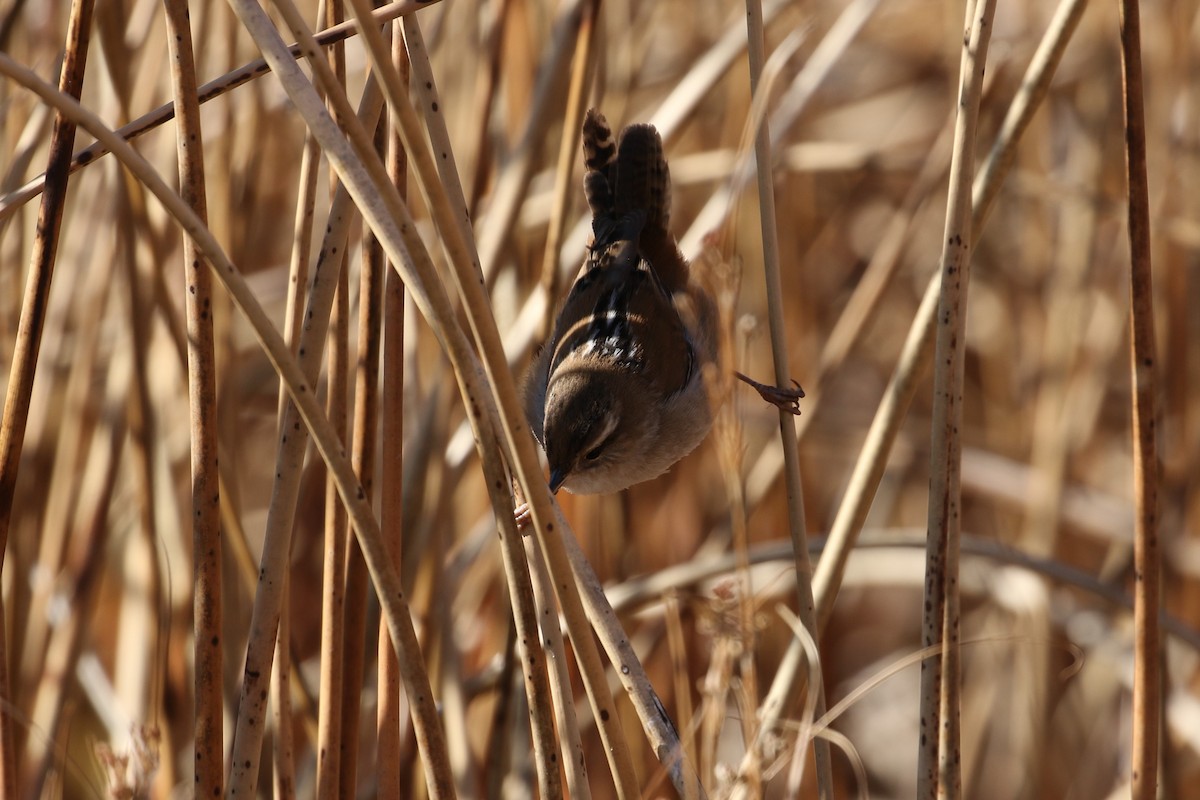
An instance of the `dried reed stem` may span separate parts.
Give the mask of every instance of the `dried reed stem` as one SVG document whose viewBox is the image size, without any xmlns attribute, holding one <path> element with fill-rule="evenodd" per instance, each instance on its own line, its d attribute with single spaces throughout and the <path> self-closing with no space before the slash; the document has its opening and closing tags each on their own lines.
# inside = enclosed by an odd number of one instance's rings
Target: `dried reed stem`
<svg viewBox="0 0 1200 800">
<path fill-rule="evenodd" d="M 293 524 L 308 435 L 300 424 L 300 410 L 295 403 L 288 403 L 279 426 L 274 485 L 268 512 L 259 572 L 259 582 L 252 609 L 244 678 L 233 741 L 233 750 L 229 789 L 233 794 L 241 782 L 244 795 L 257 773 L 267 699 L 261 688 L 271 674 L 279 616 L 283 604 Z M 299 364 L 308 381 L 315 383 L 347 241 L 354 213 L 348 190 L 339 185 L 331 204 L 320 254 L 312 274 L 305 315 L 297 350 Z M 360 113 L 372 125 L 381 113 L 382 97 L 376 82 L 369 79 L 364 91 Z"/>
<path fill-rule="evenodd" d="M 315 91 L 290 60 L 276 32 L 258 8 L 242 0 L 233 0 L 235 9 L 273 65 L 297 107 L 323 144 L 331 160 L 355 195 L 366 218 L 404 274 L 414 296 L 450 356 L 471 408 L 483 400 L 470 350 L 455 326 L 445 297 L 436 291 L 438 284 L 431 265 L 404 206 L 384 178 L 375 176 L 383 171 L 365 141 L 365 132 L 351 119 L 346 120 L 354 149 L 330 123 L 327 113 L 316 103 Z M 522 484 L 542 494 L 534 498 L 535 522 L 548 516 L 549 494 L 541 483 L 528 431 L 524 429 L 511 378 L 503 362 L 494 325 L 486 311 L 487 304 L 476 278 L 465 278 L 467 306 L 476 334 L 484 326 L 485 366 L 498 363 L 502 372 L 489 368 L 489 376 L 499 391 L 510 446 L 515 438 Z M 402 92 L 396 91 L 394 70 L 378 55 L 380 39 L 377 34 L 371 46 L 375 69 L 388 80 L 390 100 L 409 118 L 401 117 L 406 146 L 418 165 L 425 192 L 436 192 L 440 185 L 427 177 L 432 161 L 424 142 L 413 140 L 411 107 Z M 436 725 L 425 727 L 424 709 L 415 709 L 422 754 L 426 761 L 431 785 L 439 794 L 453 791 L 445 767 L 441 735 Z M 446 237 L 462 292 L 465 271 L 472 269 L 462 256 L 465 248 L 442 193 L 437 193 L 433 205 L 440 229 Z M 315 55 L 315 46 L 304 29 L 304 22 L 287 2 L 278 4 L 307 51 Z M 331 98 L 344 102 L 319 60 L 312 60 L 313 68 Z M 381 573 L 368 557 L 376 581 L 391 579 L 386 570 Z M 615 716 L 606 709 L 596 716 L 615 725 Z M 428 701 L 427 694 L 409 692 L 414 701 Z M 368 534 L 362 540 L 376 546 Z M 369 22 L 363 30 L 371 38 Z M 402 629 L 393 625 L 394 636 Z M 406 653 L 415 653 L 415 643 Z"/>
<path fill-rule="evenodd" d="M 285 337 L 294 355 L 298 349 L 304 312 L 315 211 L 316 192 L 320 157 L 319 146 L 309 132 L 306 136 L 299 172 L 284 320 Z M 273 742 L 273 784 L 276 797 L 287 800 L 295 796 L 295 750 L 291 699 L 293 663 L 291 649 L 290 570 L 282 576 L 281 596 L 286 600 L 281 604 L 270 692 L 270 701 L 275 726 Z M 277 415 L 277 436 L 282 428 L 288 404 L 286 386 L 280 381 Z M 253 592 L 256 576 L 252 561 L 249 586 Z M 297 686 L 303 686 L 302 681 L 296 680 Z"/>
<path fill-rule="evenodd" d="M 340 796 L 342 766 L 344 695 L 344 660 L 347 649 L 358 649 L 345 638 L 346 569 L 348 536 L 345 511 L 338 500 L 336 487 L 332 476 L 327 475 L 325 481 L 320 663 L 318 703 L 318 728 L 316 776 L 316 797 L 321 798 Z M 330 258 L 336 285 L 325 344 L 327 361 L 325 406 L 328 419 L 342 442 L 346 441 L 348 413 L 347 405 L 349 376 L 349 286 L 347 246 L 322 250 Z M 345 91 L 346 73 L 344 45 L 340 42 L 325 50 L 324 57 L 340 88 Z M 345 20 L 341 0 L 325 0 L 323 25 L 331 27 Z M 329 171 L 330 193 L 336 193 L 338 184 L 337 172 L 331 167 Z M 340 117 L 332 103 L 329 111 L 336 122 Z"/>
<path fill-rule="evenodd" d="M 381 482 L 381 528 L 392 565 L 397 574 L 401 573 L 403 525 L 402 503 L 404 462 L 405 306 L 405 289 L 397 272 L 388 265 L 386 272 L 383 329 L 382 448 L 380 468 Z M 385 621 L 381 620 L 379 625 L 377 694 L 378 698 L 376 743 L 378 794 L 382 797 L 400 797 L 402 783 L 400 743 L 401 708 L 401 682 L 398 663 Z M 402 199 L 407 199 L 407 157 L 396 131 L 389 128 L 386 168 L 389 177 Z M 401 36 L 393 24 L 392 60 L 401 76 L 407 75 L 408 56 Z"/>
<path fill-rule="evenodd" d="M 567 775 L 572 798 L 581 786 L 585 786 L 582 758 L 568 678 L 564 685 L 558 673 L 547 673 L 547 649 L 556 664 L 565 664 L 566 652 L 557 624 L 552 597 L 541 583 L 536 591 L 522 536 L 509 516 L 500 516 L 498 520 L 504 571 L 513 608 L 513 621 L 516 633 L 516 650 L 523 671 L 525 694 L 528 703 L 539 794 L 543 798 L 563 798 L 560 764 Z M 565 749 L 572 755 L 564 761 L 555 732 L 555 715 L 557 711 Z M 546 620 L 543 632 L 539 632 L 538 618 Z M 498 488 L 502 490 L 509 484 L 501 482 Z"/>
<path fill-rule="evenodd" d="M 575 165 L 579 148 L 579 134 L 591 86 L 594 69 L 597 23 L 602 4 L 601 0 L 590 0 L 584 5 L 582 21 L 577 32 L 576 48 L 569 72 L 571 76 L 563 119 L 563 128 L 555 171 L 555 180 L 551 214 L 543 257 L 541 286 L 548 298 L 558 298 L 560 290 L 560 278 L 559 261 L 567 214 L 571 206 L 570 199 Z M 547 340 L 553 333 L 555 303 L 546 303 L 541 333 Z"/>
<path fill-rule="evenodd" d="M 363 240 L 360 277 L 358 340 L 355 373 L 353 427 L 351 441 L 351 461 L 368 498 L 372 498 L 376 473 L 375 456 L 378 422 L 378 392 L 385 282 L 387 267 L 385 256 L 376 238 L 367 232 Z M 365 669 L 364 663 L 369 575 L 358 544 L 352 538 L 347 544 L 344 603 L 341 624 L 343 630 L 342 675 L 342 737 L 339 743 L 341 770 L 338 792 L 340 797 L 356 797 L 360 710 Z M 382 158 L 386 156 L 388 126 L 382 116 L 376 127 L 375 142 Z"/>
<path fill-rule="evenodd" d="M 527 540 L 524 544 L 535 598 L 538 619 L 542 620 L 539 630 L 541 648 L 551 659 L 549 678 L 553 708 L 558 725 L 559 741 L 564 754 L 563 767 L 570 797 L 582 800 L 590 800 L 591 791 L 584 757 L 585 753 L 576 713 L 562 630 L 558 622 L 558 616 L 548 568 L 535 542 Z"/>
<path fill-rule="evenodd" d="M 216 374 L 212 317 L 212 276 L 193 240 L 184 236 L 183 259 L 187 290 L 185 296 L 190 417 L 194 616 L 195 745 L 194 749 L 195 789 L 198 796 L 213 797 L 221 795 L 224 776 L 221 583 L 222 550 L 220 524 L 220 498 L 217 453 Z M 187 0 L 164 0 L 176 111 L 180 194 L 204 224 L 208 222 L 201 127 L 193 47 Z"/>
<path fill-rule="evenodd" d="M 775 379 L 777 386 L 789 386 L 790 370 L 783 306 L 773 180 L 771 138 L 767 125 L 760 125 L 755 136 L 755 153 L 764 263 L 764 277 Z M 778 410 L 779 433 L 784 453 L 789 527 L 795 562 L 798 611 L 799 618 L 815 644 L 818 637 L 811 580 L 812 571 L 808 553 L 798 447 L 793 414 L 783 409 Z M 747 0 L 748 52 L 752 95 L 757 95 L 763 88 L 760 83 L 766 58 L 761 0 Z M 813 745 L 819 798 L 829 800 L 833 795 L 830 754 L 827 742 L 814 738 Z M 821 673 L 817 665 L 810 665 L 808 690 L 818 715 L 825 711 L 824 686 L 813 677 Z M 761 714 L 764 732 L 770 733 L 787 708 L 787 703 L 764 704 Z M 752 749 L 757 749 L 768 739 L 760 735 Z M 777 695 L 767 698 L 774 700 L 784 699 Z"/>
<path fill-rule="evenodd" d="M 159 720 L 167 638 L 152 621 L 162 598 L 158 559 L 153 556 L 163 533 L 157 526 L 156 486 L 169 480 L 156 469 L 159 432 L 150 389 L 151 367 L 149 331 L 153 308 L 148 264 L 139 268 L 136 249 L 128 244 L 136 241 L 136 225 L 144 221 L 145 197 L 141 186 L 124 170 L 120 170 L 117 223 L 120 238 L 125 242 L 118 256 L 124 270 L 132 366 L 131 389 L 126 396 L 130 443 L 130 457 L 137 511 L 137 537 L 125 546 L 125 580 L 145 583 L 143 597 L 124 599 L 114 668 L 119 692 L 123 681 L 127 688 L 121 695 L 136 698 L 130 712 L 137 718 Z M 71 674 L 77 665 L 75 657 L 69 664 L 61 665 L 53 674 Z M 76 607 L 91 608 L 91 602 L 82 599 Z"/>
<path fill-rule="evenodd" d="M 298 347 L 305 305 L 306 288 L 315 212 L 315 204 L 320 154 L 315 140 L 309 132 L 306 136 L 299 173 L 284 321 L 285 337 L 294 355 Z M 292 672 L 290 606 L 290 569 L 282 577 L 281 596 L 286 599 L 281 605 L 271 684 L 271 706 L 275 724 L 273 744 L 273 776 L 275 797 L 287 800 L 295 796 L 295 761 L 291 691 Z M 284 417 L 288 404 L 285 384 L 280 382 L 277 416 L 277 436 L 284 423 Z M 256 578 L 252 564 L 250 585 L 252 592 Z"/>
<path fill-rule="evenodd" d="M 271 71 L 265 59 L 257 59 L 204 84 L 197 89 L 198 101 L 202 104 L 221 96 Z M 127 141 L 135 139 L 171 120 L 175 114 L 174 103 L 168 103 L 160 106 L 118 129 L 116 133 Z M 0 222 L 6 220 L 25 203 L 45 190 L 47 173 L 33 179 L 19 189 L 0 197 Z M 426 7 L 442 0 L 398 0 L 374 10 L 373 18 L 381 25 Z M 70 175 L 112 151 L 101 142 L 97 142 L 80 151 L 71 158 L 69 169 Z M 353 23 L 345 22 L 316 34 L 319 45 L 328 46 L 356 35 L 357 31 Z M 294 43 L 288 50 L 293 58 L 300 58 L 300 45 Z"/>
<path fill-rule="evenodd" d="M 1121 0 L 1119 7 L 1128 194 L 1128 233 L 1130 246 L 1131 342 L 1134 495 L 1135 507 L 1135 610 L 1132 760 L 1132 798 L 1148 800 L 1157 797 L 1160 729 L 1162 725 L 1162 645 L 1159 624 L 1162 556 L 1158 525 L 1158 467 L 1156 432 L 1156 361 L 1145 121 L 1141 51 L 1139 0 Z"/>
<path fill-rule="evenodd" d="M 488 209 L 477 236 L 480 262 L 489 280 L 495 276 L 499 263 L 499 257 L 514 228 L 514 222 L 524 200 L 533 172 L 534 163 L 549 128 L 550 116 L 562 94 L 568 71 L 569 58 L 578 41 L 578 31 L 583 21 L 584 7 L 594 0 L 569 0 L 563 5 L 556 23 L 551 49 L 540 70 L 534 97 L 520 140 L 510 158 L 498 172 Z"/>
<path fill-rule="evenodd" d="M 676 791 L 683 796 L 702 791 L 695 765 L 686 762 L 677 729 L 669 717 L 608 600 L 603 586 L 593 570 L 569 525 L 555 503 L 556 521 L 562 533 L 562 542 L 587 618 L 616 670 L 616 674 L 634 707 L 649 743 L 660 763 L 666 770 Z M 568 625 L 573 644 L 578 647 L 573 629 Z"/>
<path fill-rule="evenodd" d="M 966 310 L 972 242 L 972 185 L 976 129 L 995 0 L 976 0 L 968 3 L 967 30 L 962 55 L 955 136 L 951 161 L 944 241 L 939 270 L 941 277 L 935 344 L 929 503 L 929 540 L 927 550 L 922 638 L 924 648 L 942 645 L 941 658 L 922 661 L 918 787 L 918 798 L 961 796 L 959 669 L 959 542 L 961 531 L 961 439 Z"/>
<path fill-rule="evenodd" d="M 418 657 L 419 648 L 400 581 L 386 558 L 379 529 L 349 463 L 337 445 L 335 436 L 316 403 L 313 389 L 241 275 L 210 232 L 137 152 L 118 136 L 94 114 L 0 52 L 0 73 L 26 88 L 105 143 L 119 160 L 137 176 L 198 244 L 219 278 L 248 320 L 273 367 L 283 379 L 324 462 L 337 477 L 342 501 L 347 505 L 393 637 L 416 721 L 423 754 L 427 754 L 426 764 L 440 796 L 450 796 L 454 793 L 436 755 L 427 756 L 433 750 L 444 754 L 427 676 Z M 296 78 L 312 90 L 287 54 L 283 44 L 260 11 L 239 5 L 255 31 L 266 43 L 277 71 L 291 69 L 287 84 L 297 89 Z M 394 224 L 375 215 L 376 208 L 372 208 L 372 221 L 387 232 L 391 250 L 400 237 Z M 319 119 L 320 100 L 314 93 L 307 97 L 302 90 L 298 92 L 306 112 Z M 330 130 L 317 126 L 321 136 L 331 143 Z M 349 172 L 354 164 L 338 160 Z"/>
<path fill-rule="evenodd" d="M 477 265 L 478 259 L 472 229 L 470 213 L 464 193 L 448 128 L 432 65 L 417 16 L 409 15 L 402 18 L 403 42 L 412 73 L 411 90 L 416 99 L 413 105 L 420 110 L 430 141 L 430 145 L 440 156 L 436 162 L 442 185 L 446 192 L 468 250 Z"/>
<path fill-rule="evenodd" d="M 3 570 L 32 390 L 56 258 L 68 182 L 70 157 L 77 125 L 69 116 L 59 113 L 55 117 L 47 161 L 46 191 L 39 209 L 37 227 L 9 375 L 2 419 L 0 423 L 0 574 Z M 78 100 L 82 90 L 90 40 L 93 0 L 72 0 L 58 92 Z M 3 617 L 0 617 L 0 796 L 17 797 L 18 759 L 11 715 L 13 698 L 10 684 L 8 644 Z"/>
<path fill-rule="evenodd" d="M 555 710 L 552 704 L 544 650 L 538 646 L 537 610 L 521 539 L 509 514 L 503 513 L 511 501 L 506 488 L 512 482 L 497 459 L 500 447 L 485 447 L 481 452 L 486 484 L 496 515 L 519 652 L 525 681 L 538 782 L 543 797 L 560 797 L 562 793 L 559 763 L 561 755 L 554 731 Z M 441 186 L 445 189 L 448 206 L 456 219 L 470 263 L 478 267 L 478 255 L 471 232 L 470 217 L 437 89 L 437 84 L 419 23 L 415 15 L 403 19 L 405 51 L 413 73 L 417 103 L 421 109 L 432 148 L 443 156 L 436 160 Z M 487 416 L 477 421 L 468 419 L 480 443 L 494 442 L 496 435 Z M 556 661 L 565 662 L 565 652 L 561 646 L 553 653 Z M 397 69 L 401 85 L 407 76 Z M 453 647 L 453 637 L 447 637 L 446 647 Z M 568 777 L 575 766 L 567 761 Z M 476 409 L 468 409 L 469 414 L 479 414 Z"/>
<path fill-rule="evenodd" d="M 941 274 L 936 271 L 931 277 L 904 344 L 892 378 L 877 409 L 829 534 L 829 543 L 817 566 L 814 583 L 819 619 L 822 629 L 830 617 L 849 556 L 864 524 L 902 422 L 933 354 L 933 332 Z M 972 237 L 979 237 L 996 194 L 1014 160 L 1017 145 L 1049 89 L 1050 82 L 1086 5 L 1086 0 L 1063 0 L 1032 58 L 1016 98 L 1008 112 L 990 152 L 975 177 L 972 195 Z"/>
<path fill-rule="evenodd" d="M 363 34 L 372 56 L 372 61 L 388 89 L 389 110 L 400 129 L 419 178 L 419 184 L 445 242 L 456 283 L 474 335 L 482 353 L 482 365 L 488 376 L 511 461 L 523 494 L 528 498 L 538 540 L 554 577 L 555 592 L 566 617 L 587 692 L 621 797 L 636 794 L 636 782 L 628 746 L 624 741 L 599 659 L 587 629 L 590 615 L 586 616 L 569 573 L 580 565 L 571 563 L 551 520 L 555 520 L 564 528 L 544 480 L 504 354 L 479 273 L 435 168 L 431 153 L 417 130 L 415 113 L 386 61 L 381 35 L 364 26 Z M 366 8 L 364 0 L 352 0 L 356 16 L 365 17 Z M 652 734 L 652 744 L 662 758 L 663 754 L 657 735 Z M 497 516 L 507 515 L 509 510 L 496 508 Z M 646 716 L 642 723 L 658 730 Z M 562 536 L 570 541 L 569 531 Z"/>
<path fill-rule="evenodd" d="M 39 734 L 28 742 L 27 764 L 34 774 L 26 777 L 28 797 L 43 797 L 49 773 L 54 764 L 54 743 L 61 729 L 67 696 L 63 684 L 65 677 L 74 673 L 90 627 L 88 613 L 97 607 L 97 594 L 104 574 L 103 562 L 111 531 L 107 519 L 119 470 L 123 443 L 128 432 L 128 419 L 122 408 L 127 404 L 127 386 L 131 377 L 129 369 L 117 367 L 111 370 L 105 393 L 105 424 L 101 426 L 105 435 L 96 435 L 88 462 L 92 479 L 99 484 L 94 492 L 86 492 L 79 514 L 78 539 L 81 555 L 76 563 L 68 564 L 76 579 L 70 605 L 82 611 L 69 617 L 66 625 L 53 636 L 45 656 L 46 679 L 39 682 L 31 700 L 30 718 L 38 727 Z M 4 794 L 5 798 L 23 796 Z"/>
</svg>

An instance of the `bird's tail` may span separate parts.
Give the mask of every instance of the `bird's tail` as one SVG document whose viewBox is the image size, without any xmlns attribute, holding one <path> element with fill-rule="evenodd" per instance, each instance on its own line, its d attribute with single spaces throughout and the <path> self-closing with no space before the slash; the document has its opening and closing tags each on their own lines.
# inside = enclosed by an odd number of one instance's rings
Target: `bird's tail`
<svg viewBox="0 0 1200 800">
<path fill-rule="evenodd" d="M 664 155 L 661 137 L 652 124 L 632 124 L 622 131 L 617 159 L 617 172 L 613 211 L 619 217 L 632 212 L 644 211 L 646 230 L 668 231 L 671 199 L 669 169 Z"/>
<path fill-rule="evenodd" d="M 595 109 L 590 109 L 587 113 L 583 124 L 582 135 L 585 170 L 584 185 L 585 196 L 594 217 L 610 215 L 613 210 L 613 188 L 617 155 L 617 149 L 610 126 L 604 116 Z"/>
</svg>

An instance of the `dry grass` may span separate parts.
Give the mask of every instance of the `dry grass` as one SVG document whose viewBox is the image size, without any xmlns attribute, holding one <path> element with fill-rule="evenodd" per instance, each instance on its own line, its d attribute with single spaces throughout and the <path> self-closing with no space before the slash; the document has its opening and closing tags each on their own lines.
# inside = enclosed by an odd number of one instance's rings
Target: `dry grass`
<svg viewBox="0 0 1200 800">
<path fill-rule="evenodd" d="M 421 796 L 427 780 L 465 795 L 620 796 L 726 796 L 762 781 L 765 796 L 818 796 L 809 735 L 830 737 L 834 795 L 909 798 L 917 792 L 920 655 L 943 660 L 940 648 L 921 650 L 934 393 L 918 310 L 942 255 L 964 16 L 961 2 L 766 2 L 762 99 L 752 103 L 743 3 L 444 0 L 400 22 L 412 57 L 411 106 L 393 75 L 363 95 L 369 42 L 347 39 L 344 99 L 313 71 L 256 77 L 198 93 L 209 240 L 195 246 L 205 260 L 237 266 L 189 296 L 182 230 L 146 175 L 92 156 L 45 202 L 63 217 L 59 235 L 39 224 L 34 180 L 51 160 L 54 108 L 18 83 L 20 65 L 57 84 L 70 4 L 7 1 L 0 10 L 0 376 L 7 393 L 20 389 L 21 311 L 34 262 L 53 264 L 27 410 L 9 398 L 0 450 L 4 628 L 3 785 L 20 797 L 171 797 L 241 786 L 265 796 L 314 796 L 319 784 L 363 795 Z M 1180 797 L 1200 779 L 1200 490 L 1200 315 L 1200 211 L 1198 3 L 1151 3 L 1140 9 L 1154 295 L 1156 389 L 1133 415 L 1130 358 L 1130 268 L 1118 3 L 1088 4 L 1014 150 L 981 169 L 975 193 L 959 424 L 940 447 L 961 451 L 959 658 L 962 797 L 990 799 L 1128 796 L 1134 751 L 1160 740 L 1162 797 Z M 582 253 L 586 204 L 578 187 L 575 120 L 595 104 L 616 124 L 653 120 L 662 130 L 673 170 L 676 235 L 697 256 L 707 235 L 741 272 L 731 351 L 756 379 L 775 377 L 763 264 L 778 254 L 788 371 L 809 393 L 796 426 L 803 503 L 789 505 L 777 414 L 743 389 L 711 440 L 664 477 L 614 496 L 557 498 L 588 563 L 618 611 L 611 617 L 530 468 L 527 435 L 511 417 L 511 389 L 546 321 L 546 287 L 561 293 Z M 174 73 L 162 2 L 111 0 L 96 7 L 81 99 L 112 130 L 261 56 L 255 41 L 226 3 L 191 3 L 195 74 Z M 974 151 L 984 165 L 1054 13 L 1052 3 L 997 2 Z M 1134 650 L 1152 638 L 1134 621 L 1135 529 L 1156 518 L 1162 554 L 1163 655 Z M 826 552 L 813 551 L 820 673 L 808 671 L 795 617 L 795 508 L 811 537 L 834 531 Z M 768 120 L 774 163 L 774 237 L 763 236 L 752 168 L 757 119 Z M 326 347 L 349 352 L 343 452 L 316 405 L 328 392 Z M 133 140 L 153 174 L 179 185 L 175 122 Z M 406 170 L 369 152 L 378 101 L 413 158 L 397 193 L 382 184 Z M 194 352 L 210 324 L 215 357 L 216 422 L 202 422 L 188 398 L 203 394 Z M 1136 481 L 1132 426 L 1156 402 L 1157 456 Z M 212 541 L 202 502 L 219 478 L 220 550 L 194 574 L 194 543 Z M 317 107 L 295 99 L 315 83 L 328 95 L 341 131 L 305 139 Z M 510 525 L 512 477 L 533 500 L 537 532 L 521 541 Z M 1161 736 L 1145 736 L 1155 713 L 1144 664 L 1162 663 Z M 220 475 L 193 462 L 191 441 L 216 436 Z M 224 768 L 196 770 L 197 718 L 205 746 L 223 748 Z M 197 695 L 196 630 L 219 686 Z M 379 271 L 390 257 L 413 291 L 402 301 Z M 338 755 L 317 760 L 318 732 L 337 724 Z M 343 596 L 322 573 L 327 562 L 353 576 Z M 535 630 L 562 610 L 567 641 Z M 822 677 L 829 714 L 803 684 L 810 673 Z M 331 162 L 349 188 L 339 201 L 330 190 Z M 319 447 L 284 439 L 311 424 Z M 680 747 L 655 710 L 658 699 L 678 729 Z M 298 4 L 310 27 L 319 18 L 315 0 Z M 329 513 L 325 509 L 340 496 L 351 522 Z M 341 256 L 348 291 L 333 299 Z M 366 584 L 392 586 L 382 605 Z M 230 297 L 240 272 L 252 293 Z M 363 353 L 384 370 L 358 373 Z M 325 332 L 335 302 L 347 313 Z M 81 126 L 74 152 L 94 142 Z M 281 401 L 281 376 L 298 406 Z"/>
</svg>

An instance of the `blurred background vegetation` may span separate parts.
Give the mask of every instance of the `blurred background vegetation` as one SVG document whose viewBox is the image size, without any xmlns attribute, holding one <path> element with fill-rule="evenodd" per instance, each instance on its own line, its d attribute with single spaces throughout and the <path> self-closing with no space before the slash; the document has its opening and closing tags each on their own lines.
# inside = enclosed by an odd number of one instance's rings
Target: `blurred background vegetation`
<svg viewBox="0 0 1200 800">
<path fill-rule="evenodd" d="M 1122 603 L 1131 584 L 1133 531 L 1126 204 L 1116 2 L 1088 6 L 975 247 L 969 296 L 963 449 L 963 770 L 966 796 L 974 798 L 1097 798 L 1128 793 L 1132 618 Z M 8 657 L 24 791 L 55 797 L 109 796 L 98 747 L 133 756 L 153 797 L 190 796 L 192 784 L 192 542 L 181 232 L 108 157 L 72 176 L 2 573 Z M 784 96 L 848 6 L 866 22 L 834 59 L 793 122 L 771 134 L 791 372 L 809 393 L 798 424 L 807 527 L 814 538 L 828 530 L 941 248 L 948 153 L 963 27 L 962 2 L 810 0 L 767 4 L 768 53 L 795 33 L 773 97 Z M 717 797 L 744 750 L 740 719 L 753 714 L 792 633 L 775 609 L 795 600 L 775 411 L 748 392 L 735 396 L 744 462 L 757 629 L 748 633 L 731 613 L 730 506 L 715 445 L 709 441 L 665 476 L 612 497 L 558 497 L 594 567 L 624 604 L 621 618 L 671 716 L 718 708 L 708 791 Z M 1200 779 L 1200 491 L 1200 288 L 1200 3 L 1160 0 L 1142 6 L 1157 315 L 1164 605 L 1178 625 L 1165 641 L 1164 797 L 1183 797 Z M 454 692 L 467 737 L 464 797 L 507 782 L 509 796 L 528 796 L 533 779 L 524 711 L 497 716 L 498 701 L 520 703 L 520 678 L 505 670 L 511 612 L 489 503 L 456 390 L 436 341 L 414 309 L 405 315 L 403 576 L 438 695 Z M 445 0 L 419 12 L 498 323 L 522 371 L 543 317 L 528 301 L 541 282 L 558 155 L 564 131 L 570 55 L 582 2 Z M 686 250 L 717 225 L 742 269 L 737 331 L 742 372 L 771 379 L 756 192 L 743 188 L 717 217 L 696 218 L 735 179 L 751 110 L 742 4 L 731 2 L 606 0 L 600 7 L 592 100 L 614 125 L 651 120 L 663 129 L 674 182 L 673 224 Z M 902 660 L 919 649 L 932 397 L 924 386 L 909 409 L 820 649 L 829 704 L 869 686 L 834 722 L 865 765 L 871 798 L 914 796 L 918 666 Z M 282 331 L 306 127 L 270 73 L 203 104 L 209 225 Z M 226 731 L 233 727 L 266 510 L 273 484 L 279 381 L 247 325 L 218 289 L 214 299 L 223 513 Z M 156 0 L 99 0 L 82 101 L 114 128 L 172 99 L 162 7 Z M 9 194 L 43 171 L 52 113 L 37 97 L 0 81 L 0 381 L 8 381 L 38 202 L 17 203 Z M 290 615 L 297 794 L 313 796 L 326 491 L 319 456 L 308 453 L 291 559 Z M 1056 5 L 1039 0 L 998 3 L 977 150 L 985 155 Z M 8 0 L 0 5 L 0 50 L 55 82 L 70 4 Z M 260 55 L 225 3 L 192 4 L 199 80 L 214 79 Z M 827 345 L 866 269 L 882 247 L 897 247 L 893 268 L 848 350 L 833 355 Z M 379 607 L 370 601 L 367 652 L 357 794 L 375 793 L 375 634 Z M 174 185 L 178 180 L 173 122 L 135 140 L 137 149 Z M 568 193 L 563 275 L 582 251 L 583 194 Z M 597 797 L 613 793 L 599 741 L 585 725 L 589 774 Z M 361 92 L 366 60 L 358 37 L 344 46 L 350 98 Z M 651 795 L 671 792 L 644 743 L 634 753 Z M 350 319 L 357 319 L 360 234 L 356 226 L 348 262 Z M 407 733 L 399 757 L 412 792 L 424 791 Z M 740 676 L 729 654 L 753 648 L 758 680 Z M 849 760 L 835 755 L 835 776 L 847 797 L 856 790 Z M 435 260 L 443 258 L 421 202 L 412 205 Z M 317 242 L 329 204 L 322 167 L 315 211 Z M 768 794 L 783 793 L 791 750 L 782 756 Z M 510 220 L 501 189 L 511 179 L 521 187 Z M 262 768 L 262 794 L 271 794 L 271 768 Z M 315 24 L 316 2 L 299 6 Z"/>
</svg>

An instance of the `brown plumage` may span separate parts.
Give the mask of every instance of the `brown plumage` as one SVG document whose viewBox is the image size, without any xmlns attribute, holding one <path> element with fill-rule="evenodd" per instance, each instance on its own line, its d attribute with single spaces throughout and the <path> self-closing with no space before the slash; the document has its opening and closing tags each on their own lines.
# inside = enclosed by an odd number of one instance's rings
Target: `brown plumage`
<svg viewBox="0 0 1200 800">
<path fill-rule="evenodd" d="M 653 126 L 642 124 L 625 127 L 617 144 L 604 117 L 592 109 L 583 124 L 584 191 L 593 215 L 593 237 L 587 258 L 559 312 L 552 335 L 533 366 L 528 384 L 526 410 L 535 432 L 544 444 L 551 469 L 551 487 L 582 493 L 612 492 L 661 474 L 698 445 L 711 426 L 712 414 L 700 370 L 715 357 L 715 317 L 712 300 L 690 281 L 689 269 L 670 231 L 670 178 L 661 140 Z"/>
<path fill-rule="evenodd" d="M 612 492 L 661 475 L 702 441 L 711 426 L 718 397 L 710 398 L 703 372 L 716 361 L 717 317 L 713 296 L 695 280 L 670 231 L 671 185 L 661 139 L 653 125 L 637 124 L 626 127 L 617 142 L 604 116 L 590 109 L 583 124 L 584 190 L 593 218 L 588 255 L 558 313 L 551 337 L 536 357 L 526 381 L 526 414 L 538 439 L 543 443 L 550 466 L 550 487 L 583 494 Z M 802 389 L 767 386 L 734 372 L 770 403 L 796 414 Z M 517 510 L 518 523 L 527 520 L 526 507 Z"/>
</svg>

